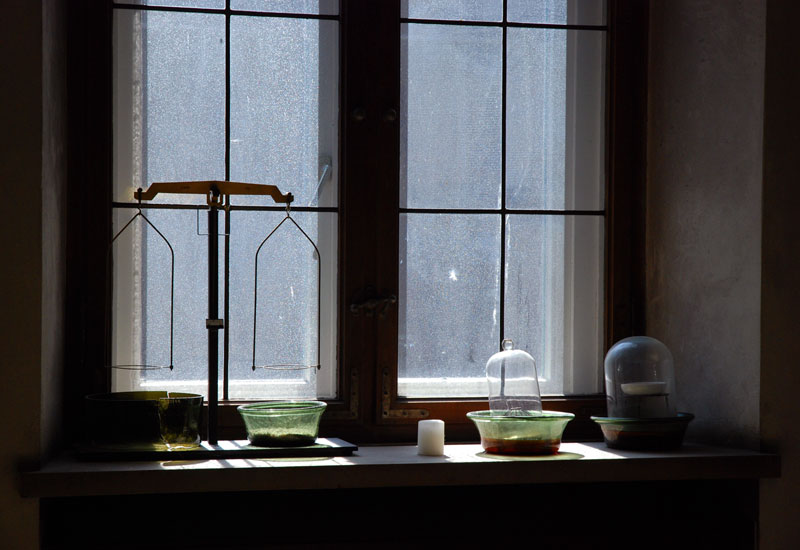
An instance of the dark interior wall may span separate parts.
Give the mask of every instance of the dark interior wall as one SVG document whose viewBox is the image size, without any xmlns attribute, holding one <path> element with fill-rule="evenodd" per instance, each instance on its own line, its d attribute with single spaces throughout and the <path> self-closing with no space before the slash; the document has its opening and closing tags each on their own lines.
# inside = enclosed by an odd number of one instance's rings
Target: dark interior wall
<svg viewBox="0 0 800 550">
<path fill-rule="evenodd" d="M 19 498 L 16 485 L 18 468 L 37 465 L 55 446 L 60 432 L 63 363 L 65 278 L 66 106 L 65 0 L 14 0 L 4 3 L 0 26 L 0 72 L 2 79 L 0 86 L 0 184 L 2 192 L 0 203 L 0 233 L 3 237 L 3 261 L 0 270 L 0 370 L 5 391 L 0 406 L 2 445 L 0 455 L 0 544 L 8 548 L 37 548 L 39 536 L 39 501 Z"/>
<path fill-rule="evenodd" d="M 797 250 L 800 243 L 800 191 L 795 164 L 800 146 L 800 81 L 798 67 L 800 56 L 795 25 L 800 15 L 800 3 L 793 0 L 652 0 L 651 5 L 649 88 L 647 218 L 647 255 L 648 333 L 665 341 L 675 355 L 681 407 L 697 414 L 688 437 L 710 443 L 739 444 L 781 452 L 782 478 L 760 482 L 760 549 L 800 548 L 800 429 L 797 423 L 797 393 L 800 383 L 797 359 L 800 354 L 800 255 Z"/>
<path fill-rule="evenodd" d="M 800 548 L 800 439 L 800 428 L 798 424 L 798 392 L 800 388 L 800 314 L 800 224 L 797 219 L 800 208 L 800 189 L 797 165 L 800 143 L 800 73 L 798 65 L 800 53 L 796 24 L 800 17 L 800 3 L 795 0 L 767 0 L 767 23 L 764 134 L 763 232 L 761 345 L 761 433 L 765 449 L 779 452 L 782 460 L 782 478 L 775 480 L 764 480 L 761 485 L 761 549 Z"/>
<path fill-rule="evenodd" d="M 663 341 L 671 350 L 675 360 L 679 409 L 696 414 L 686 436 L 709 443 L 759 447 L 759 402 L 761 209 L 765 0 L 653 0 L 650 7 L 650 22 L 647 209 L 647 333 Z"/>
<path fill-rule="evenodd" d="M 40 448 L 40 425 L 42 309 L 42 76 L 42 3 L 14 0 L 4 3 L 0 26 L 1 45 L 0 58 L 0 107 L 2 130 L 0 134 L 0 183 L 3 197 L 0 201 L 0 233 L 3 237 L 3 259 L 0 271 L 0 365 L 4 395 L 0 402 L 0 429 L 3 441 L 0 454 L 0 535 L 10 548 L 36 548 L 38 537 L 38 501 L 21 499 L 16 490 L 16 472 L 20 461 L 34 461 L 38 459 Z"/>
</svg>

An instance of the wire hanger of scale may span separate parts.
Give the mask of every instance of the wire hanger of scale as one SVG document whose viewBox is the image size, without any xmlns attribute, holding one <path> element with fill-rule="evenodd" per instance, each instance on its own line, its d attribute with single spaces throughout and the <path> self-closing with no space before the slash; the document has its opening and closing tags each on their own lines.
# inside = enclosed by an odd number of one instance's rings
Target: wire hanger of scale
<svg viewBox="0 0 800 550">
<path fill-rule="evenodd" d="M 320 359 L 321 355 L 321 271 L 322 259 L 318 248 L 314 242 L 302 228 L 291 216 L 290 201 L 286 201 L 286 216 L 270 232 L 262 241 L 256 252 L 254 264 L 254 297 L 252 371 L 261 368 L 271 370 L 290 370 L 321 369 Z M 265 244 L 287 220 L 294 226 L 311 245 L 315 253 L 314 258 L 317 264 L 317 363 L 309 365 L 288 363 L 264 365 L 256 365 L 257 324 L 258 314 L 258 257 Z"/>
<path fill-rule="evenodd" d="M 169 357 L 169 365 L 125 364 L 113 364 L 107 365 L 108 368 L 124 370 L 135 370 L 139 371 L 167 369 L 174 370 L 173 358 L 174 344 L 174 253 L 172 245 L 161 232 L 143 213 L 141 207 L 141 188 L 137 192 L 137 197 L 139 206 L 136 213 L 114 236 L 109 244 L 107 252 L 107 264 L 111 273 L 110 267 L 114 242 L 137 218 L 141 217 L 156 233 L 168 246 L 170 253 L 170 334 Z M 107 277 L 107 285 L 110 291 L 110 283 L 111 277 Z M 107 323 L 107 330 L 110 330 L 110 323 Z M 105 340 L 110 343 L 110 337 Z"/>
</svg>

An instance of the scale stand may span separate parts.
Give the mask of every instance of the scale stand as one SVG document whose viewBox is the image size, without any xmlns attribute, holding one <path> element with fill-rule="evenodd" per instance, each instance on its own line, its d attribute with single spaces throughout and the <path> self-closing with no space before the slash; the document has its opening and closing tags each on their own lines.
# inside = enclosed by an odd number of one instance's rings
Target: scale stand
<svg viewBox="0 0 800 550">
<path fill-rule="evenodd" d="M 228 316 L 228 257 L 230 233 L 230 195 L 269 195 L 274 202 L 289 205 L 295 199 L 291 193 L 282 194 L 277 186 L 271 185 L 221 181 L 192 181 L 190 182 L 164 182 L 154 183 L 146 190 L 138 189 L 133 195 L 138 201 L 151 200 L 160 193 L 179 194 L 199 194 L 206 195 L 208 207 L 208 241 L 209 307 L 206 325 L 208 332 L 208 405 L 207 439 L 209 444 L 214 445 L 218 444 L 218 403 L 219 399 L 218 378 L 219 329 L 225 330 L 224 368 L 227 372 L 228 358 L 227 320 Z M 219 291 L 218 270 L 219 248 L 218 218 L 220 208 L 225 212 L 225 242 L 226 252 L 224 298 L 224 319 L 219 319 Z"/>
</svg>

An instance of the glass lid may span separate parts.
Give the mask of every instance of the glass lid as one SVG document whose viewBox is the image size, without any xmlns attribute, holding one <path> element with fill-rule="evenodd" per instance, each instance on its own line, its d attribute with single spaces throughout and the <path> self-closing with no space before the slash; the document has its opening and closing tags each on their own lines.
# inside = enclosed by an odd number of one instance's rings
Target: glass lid
<svg viewBox="0 0 800 550">
<path fill-rule="evenodd" d="M 502 351 L 491 356 L 486 365 L 486 374 L 489 387 L 489 404 L 493 415 L 510 416 L 518 416 L 539 415 L 542 411 L 542 406 L 535 361 L 532 356 L 523 350 L 513 349 L 513 343 L 509 338 L 502 341 Z"/>
</svg>

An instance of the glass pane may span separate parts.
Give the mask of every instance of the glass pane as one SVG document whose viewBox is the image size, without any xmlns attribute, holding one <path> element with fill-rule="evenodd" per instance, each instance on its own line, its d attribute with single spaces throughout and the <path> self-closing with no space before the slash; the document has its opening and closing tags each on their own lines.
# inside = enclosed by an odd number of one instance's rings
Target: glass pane
<svg viewBox="0 0 800 550">
<path fill-rule="evenodd" d="M 231 10 L 256 11 L 283 13 L 314 14 L 327 15 L 337 15 L 339 10 L 338 0 L 231 0 Z"/>
<path fill-rule="evenodd" d="M 295 206 L 335 206 L 337 202 L 336 171 L 331 163 L 338 157 L 338 77 L 337 50 L 338 22 L 312 20 L 254 17 L 231 17 L 231 176 L 232 180 L 278 185 L 282 192 L 292 192 L 295 197 Z M 237 204 L 264 204 L 265 198 L 237 198 Z"/>
<path fill-rule="evenodd" d="M 502 21 L 503 13 L 503 0 L 402 0 L 401 7 L 401 16 L 413 19 L 454 20 L 479 21 L 486 21 L 493 22 Z"/>
<path fill-rule="evenodd" d="M 599 209 L 603 208 L 604 154 L 604 32 L 513 28 L 508 30 L 507 95 L 507 207 L 517 209 Z"/>
<path fill-rule="evenodd" d="M 402 29 L 401 88 L 401 145 L 400 207 L 445 208 L 497 208 L 500 204 L 502 115 L 502 30 L 497 28 L 410 24 Z"/>
<path fill-rule="evenodd" d="M 225 0 L 126 0 L 126 3 L 141 5 L 156 6 L 181 7 L 215 9 L 225 9 Z"/>
<path fill-rule="evenodd" d="M 225 17 L 221 15 L 119 10 L 115 12 L 115 160 L 115 200 L 132 201 L 134 191 L 140 187 L 146 188 L 151 182 L 224 179 L 225 99 Z M 205 203 L 205 196 L 159 195 L 154 202 L 184 203 Z"/>
<path fill-rule="evenodd" d="M 508 20 L 512 22 L 518 22 L 548 24 L 593 25 L 605 25 L 606 0 L 508 0 Z"/>
<path fill-rule="evenodd" d="M 118 346 L 114 362 L 169 366 L 170 352 L 170 333 L 171 265 L 169 248 L 162 238 L 148 225 L 137 219 L 115 243 L 115 340 Z M 193 210 L 148 210 L 144 213 L 169 242 L 174 251 L 174 326 L 173 371 L 161 370 L 136 373 L 137 378 L 128 373 L 117 373 L 130 377 L 131 386 L 116 389 L 150 389 L 207 393 L 207 366 L 208 338 L 205 320 L 208 316 L 207 237 L 197 236 L 197 212 Z M 118 225 L 128 221 L 134 212 L 120 209 L 115 217 Z M 120 344 L 130 355 L 124 357 Z"/>
<path fill-rule="evenodd" d="M 315 365 L 318 361 L 318 319 L 322 315 L 321 370 L 252 370 L 253 358 L 254 265 L 256 252 L 264 239 L 286 216 L 280 212 L 233 212 L 231 238 L 230 398 L 235 399 L 252 399 L 286 397 L 334 397 L 336 322 L 336 214 L 292 213 L 292 217 L 316 244 L 322 259 L 322 311 L 318 310 L 318 269 L 320 257 L 298 229 L 287 219 L 262 247 L 258 257 L 257 338 L 255 361 L 257 366 L 283 364 Z M 315 386 L 320 381 L 319 392 Z"/>
<path fill-rule="evenodd" d="M 553 394 L 593 393 L 599 391 L 599 363 L 602 359 L 602 342 L 603 276 L 603 216 L 559 216 L 509 215 L 506 222 L 505 326 L 503 337 L 514 340 L 514 347 L 528 351 L 535 358 L 542 393 Z"/>
<path fill-rule="evenodd" d="M 501 217 L 497 215 L 406 214 L 400 216 L 401 248 L 400 252 L 399 317 L 399 372 L 398 391 L 400 395 L 411 397 L 486 396 L 485 364 L 489 357 L 497 351 L 499 339 L 500 227 Z"/>
</svg>

